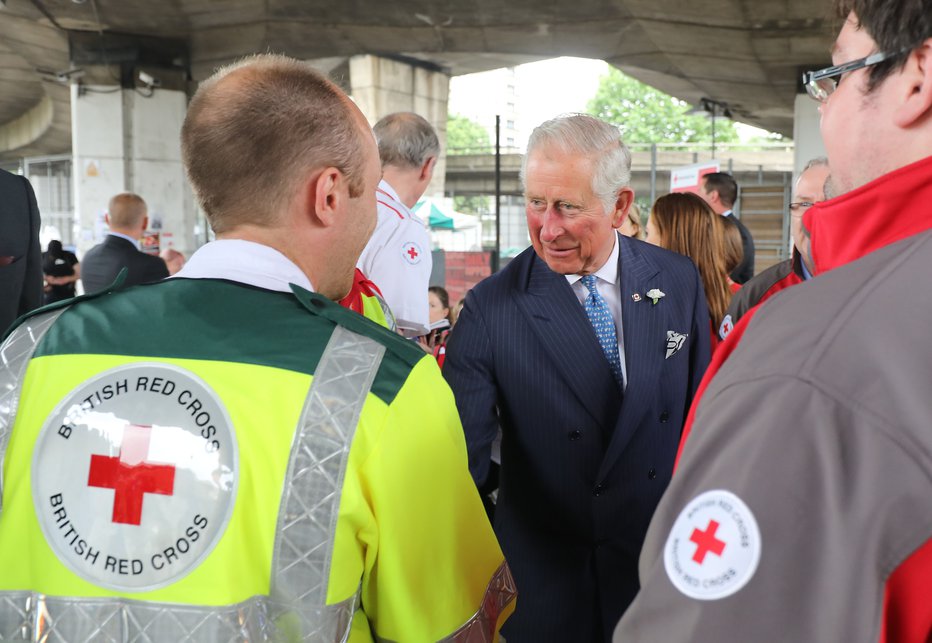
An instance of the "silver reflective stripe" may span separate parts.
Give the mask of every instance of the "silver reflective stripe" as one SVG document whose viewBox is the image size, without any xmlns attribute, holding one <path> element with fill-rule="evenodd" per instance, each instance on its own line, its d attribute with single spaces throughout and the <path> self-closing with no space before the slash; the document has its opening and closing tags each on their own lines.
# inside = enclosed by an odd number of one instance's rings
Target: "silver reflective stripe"
<svg viewBox="0 0 932 643">
<path fill-rule="evenodd" d="M 495 640 L 496 627 L 500 616 L 505 609 L 515 598 L 517 594 L 516 586 L 507 562 L 503 562 L 491 579 L 481 605 L 474 616 L 449 637 L 443 640 L 452 643 L 487 643 Z"/>
<path fill-rule="evenodd" d="M 382 296 L 375 294 L 375 296 L 384 315 L 389 329 L 393 332 L 397 332 L 397 321 L 393 313 L 386 300 Z"/>
<path fill-rule="evenodd" d="M 361 411 L 386 349 L 375 341 L 337 326 L 330 339 L 315 373 L 298 431 L 295 436 L 280 510 L 273 562 L 272 597 L 295 604 L 303 621 L 301 629 L 310 640 L 345 641 L 348 637 L 355 604 L 343 603 L 315 614 L 325 604 L 335 532 L 347 458 Z"/>
<path fill-rule="evenodd" d="M 258 596 L 236 605 L 215 607 L 162 604 L 132 600 L 49 597 L 30 592 L 0 592 L 0 640 L 76 643 L 107 642 L 127 643 L 239 641 L 306 641 L 329 643 L 348 640 L 353 615 L 359 604 L 359 592 L 339 604 L 325 605 L 335 531 L 346 463 L 358 419 L 386 349 L 376 342 L 337 326 L 317 367 L 293 442 L 279 517 L 272 571 L 271 596 Z M 21 366 L 18 379 L 11 379 L 14 396 L 9 413 L 11 423 L 25 366 Z M 22 358 L 27 363 L 37 340 Z M 21 346 L 12 356 L 25 353 Z"/>
<path fill-rule="evenodd" d="M 51 312 L 35 316 L 23 322 L 0 346 L 0 515 L 2 515 L 3 489 L 3 464 L 6 449 L 15 418 L 22 386 L 28 364 L 37 346 L 49 328 L 68 307 Z"/>
<path fill-rule="evenodd" d="M 517 589 L 512 575 L 506 561 L 502 563 L 493 575 L 488 585 L 480 606 L 475 614 L 452 634 L 440 640 L 441 643 L 490 643 L 495 640 L 499 618 L 506 608 L 517 596 Z M 396 643 L 393 641 L 382 637 L 376 636 L 377 643 Z"/>
<path fill-rule="evenodd" d="M 323 633 L 301 634 L 300 623 L 294 619 L 292 606 L 280 604 L 265 596 L 253 598 L 236 605 L 219 607 L 207 607 L 108 599 L 68 598 L 51 597 L 28 592 L 2 592 L 0 596 L 0 641 L 33 641 L 45 643 L 163 643 L 182 641 L 195 643 L 222 642 L 270 642 L 307 640 L 330 643 L 338 639 L 323 638 Z M 328 618 L 334 610 L 352 614 L 356 597 L 339 604 L 316 610 L 321 618 Z"/>
</svg>

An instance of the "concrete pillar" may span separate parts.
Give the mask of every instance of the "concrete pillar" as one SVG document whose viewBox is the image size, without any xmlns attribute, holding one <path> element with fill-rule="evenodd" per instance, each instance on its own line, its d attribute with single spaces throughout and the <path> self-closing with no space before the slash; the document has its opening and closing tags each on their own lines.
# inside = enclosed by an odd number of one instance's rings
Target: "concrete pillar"
<svg viewBox="0 0 932 643">
<path fill-rule="evenodd" d="M 809 160 L 816 157 L 825 156 L 826 152 L 820 133 L 820 115 L 818 109 L 819 104 L 804 92 L 796 95 L 794 107 L 794 180 Z"/>
<path fill-rule="evenodd" d="M 437 162 L 432 181 L 426 192 L 426 196 L 441 198 L 444 191 L 447 106 L 450 74 L 442 69 L 425 62 L 415 61 L 408 62 L 368 55 L 352 56 L 349 62 L 349 93 L 372 125 L 387 114 L 400 111 L 410 111 L 421 115 L 436 128 L 441 145 L 441 156 Z"/>
<path fill-rule="evenodd" d="M 139 194 L 148 204 L 150 229 L 161 232 L 161 248 L 170 246 L 189 256 L 195 249 L 196 209 L 192 192 L 188 186 L 181 161 L 180 133 L 187 106 L 186 92 L 157 88 L 149 91 L 108 86 L 84 86 L 72 85 L 72 141 L 76 231 L 75 240 L 80 251 L 85 251 L 103 239 L 107 230 L 103 218 L 109 199 L 115 194 L 127 191 Z"/>
</svg>

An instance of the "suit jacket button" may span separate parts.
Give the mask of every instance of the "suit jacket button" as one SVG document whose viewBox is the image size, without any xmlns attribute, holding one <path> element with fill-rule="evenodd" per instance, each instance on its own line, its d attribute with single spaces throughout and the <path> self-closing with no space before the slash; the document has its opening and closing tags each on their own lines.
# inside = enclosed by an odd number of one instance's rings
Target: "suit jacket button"
<svg viewBox="0 0 932 643">
<path fill-rule="evenodd" d="M 669 419 L 669 413 L 666 411 L 664 411 L 660 414 L 659 419 L 661 423 L 666 423 Z"/>
<path fill-rule="evenodd" d="M 603 490 L 603 486 L 602 484 L 598 484 L 594 487 L 593 492 L 593 496 L 597 496 L 596 497 L 600 496 Z"/>
<path fill-rule="evenodd" d="M 580 438 L 581 436 L 581 431 L 578 430 L 574 430 L 570 432 L 569 431 L 568 436 L 570 440 L 576 440 Z"/>
<path fill-rule="evenodd" d="M 648 479 L 652 480 L 656 478 L 657 474 L 655 468 L 650 468 L 647 475 Z"/>
</svg>

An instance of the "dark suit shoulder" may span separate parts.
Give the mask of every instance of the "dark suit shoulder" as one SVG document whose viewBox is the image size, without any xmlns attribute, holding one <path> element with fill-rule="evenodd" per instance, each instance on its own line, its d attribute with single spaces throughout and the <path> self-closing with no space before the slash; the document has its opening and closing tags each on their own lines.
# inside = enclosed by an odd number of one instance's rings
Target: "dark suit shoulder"
<svg viewBox="0 0 932 643">
<path fill-rule="evenodd" d="M 156 255 L 152 255 L 139 251 L 138 253 L 141 263 L 152 267 L 153 271 L 160 273 L 164 272 L 166 277 L 168 275 L 168 270 L 165 261 L 160 257 Z"/>
<path fill-rule="evenodd" d="M 656 245 L 641 240 L 623 236 L 620 236 L 620 241 L 623 245 L 628 245 L 633 253 L 642 255 L 646 259 L 654 262 L 658 268 L 667 269 L 671 268 L 692 271 L 696 269 L 693 261 L 688 257 L 679 253 L 668 250 Z M 624 264 L 622 260 L 622 269 L 624 268 Z"/>
<path fill-rule="evenodd" d="M 124 267 L 128 271 L 124 287 L 161 280 L 169 276 L 166 264 L 160 257 L 149 255 L 138 250 L 132 242 L 110 234 L 104 241 L 91 249 L 85 255 L 82 264 L 82 277 L 86 291 L 91 292 L 104 289 L 111 284 Z"/>
<path fill-rule="evenodd" d="M 472 294 L 481 299 L 488 297 L 493 293 L 512 290 L 527 282 L 529 272 L 533 264 L 539 258 L 531 245 L 510 261 L 504 268 L 484 279 L 471 289 Z"/>
<path fill-rule="evenodd" d="M 83 259 L 85 262 L 89 259 L 94 259 L 102 250 L 102 244 L 98 244 L 87 250 L 84 254 Z"/>
<path fill-rule="evenodd" d="M 23 183 L 27 182 L 27 178 L 8 172 L 4 170 L 0 170 L 0 190 L 6 191 L 15 190 L 23 190 Z"/>
<path fill-rule="evenodd" d="M 529 247 L 509 262 L 505 268 L 485 279 L 472 289 L 473 294 L 481 300 L 497 297 L 515 290 L 523 290 L 527 288 L 532 270 L 536 271 L 540 267 L 549 271 L 548 267 L 538 256 L 533 247 Z M 619 235 L 621 270 L 625 270 L 625 259 L 636 259 L 651 264 L 658 270 L 664 270 L 693 275 L 698 271 L 690 258 L 643 241 Z"/>
</svg>

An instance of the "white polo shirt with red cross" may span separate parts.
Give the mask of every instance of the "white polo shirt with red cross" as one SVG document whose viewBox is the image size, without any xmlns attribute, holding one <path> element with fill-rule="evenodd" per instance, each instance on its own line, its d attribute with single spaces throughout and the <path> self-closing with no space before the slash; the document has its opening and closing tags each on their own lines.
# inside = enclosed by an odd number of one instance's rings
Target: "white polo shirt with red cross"
<svg viewBox="0 0 932 643">
<path fill-rule="evenodd" d="M 424 223 L 401 202 L 397 193 L 386 181 L 382 180 L 377 190 L 378 219 L 376 227 L 357 264 L 366 277 L 378 286 L 395 317 L 398 328 L 407 336 L 426 335 L 429 325 L 428 289 L 432 267 L 432 262 L 429 233 Z"/>
</svg>

